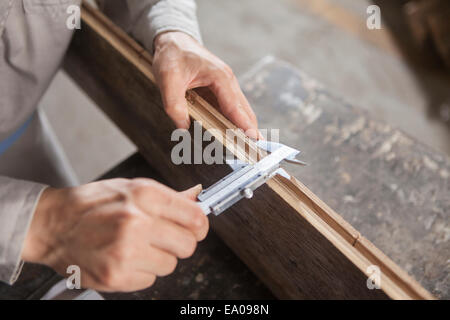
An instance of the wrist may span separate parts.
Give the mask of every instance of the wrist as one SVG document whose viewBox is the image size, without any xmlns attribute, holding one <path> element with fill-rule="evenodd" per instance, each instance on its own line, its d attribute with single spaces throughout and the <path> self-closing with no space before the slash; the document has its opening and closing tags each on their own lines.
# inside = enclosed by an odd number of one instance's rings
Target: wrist
<svg viewBox="0 0 450 320">
<path fill-rule="evenodd" d="M 51 251 L 53 251 L 54 245 L 52 228 L 51 227 L 54 221 L 52 216 L 56 202 L 58 189 L 46 188 L 42 193 L 35 210 L 28 232 L 26 236 L 22 253 L 22 260 L 34 263 L 46 264 L 45 262 Z"/>
<path fill-rule="evenodd" d="M 167 31 L 169 32 L 164 32 L 157 35 L 154 40 L 154 45 L 155 51 L 160 48 L 164 47 L 164 46 L 176 43 L 182 44 L 183 43 L 191 43 L 193 42 L 198 43 L 196 39 L 195 39 L 191 36 L 183 32 L 179 31 Z"/>
</svg>

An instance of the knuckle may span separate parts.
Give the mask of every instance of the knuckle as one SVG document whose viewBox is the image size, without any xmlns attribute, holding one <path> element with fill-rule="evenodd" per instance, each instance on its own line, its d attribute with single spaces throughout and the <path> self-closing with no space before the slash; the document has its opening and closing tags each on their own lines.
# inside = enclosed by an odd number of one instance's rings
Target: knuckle
<svg viewBox="0 0 450 320">
<path fill-rule="evenodd" d="M 222 73 L 226 78 L 230 80 L 235 78 L 233 77 L 235 77 L 233 71 L 230 66 L 229 66 L 225 64 L 221 69 Z"/>
<path fill-rule="evenodd" d="M 152 194 L 152 191 L 154 187 L 153 183 L 150 182 L 146 183 L 142 181 L 134 181 L 131 187 L 131 188 L 133 195 L 137 197 L 138 198 L 146 197 Z"/>
<path fill-rule="evenodd" d="M 158 195 L 159 198 L 162 204 L 168 208 L 172 208 L 173 207 L 176 200 L 176 194 L 169 194 L 165 192 L 160 192 Z"/>
<path fill-rule="evenodd" d="M 144 201 L 152 201 L 156 199 L 160 196 L 160 190 L 158 187 L 156 182 L 152 180 L 148 180 L 150 181 L 137 181 L 132 189 L 132 199 L 133 199 L 139 203 L 143 202 Z"/>
<path fill-rule="evenodd" d="M 170 255 L 170 256 L 167 257 L 164 266 L 163 271 L 161 275 L 162 276 L 166 276 L 173 273 L 175 271 L 178 261 L 176 257 Z"/>
<path fill-rule="evenodd" d="M 156 276 L 154 275 L 150 275 L 147 281 L 146 286 L 149 287 L 153 286 L 153 284 L 154 284 L 156 280 Z"/>
<path fill-rule="evenodd" d="M 206 222 L 204 226 L 200 231 L 197 239 L 199 241 L 201 241 L 205 239 L 208 233 L 209 227 L 209 222 L 207 218 L 206 217 Z"/>
<path fill-rule="evenodd" d="M 106 183 L 118 185 L 125 185 L 129 183 L 130 181 L 129 179 L 123 178 L 112 178 L 114 179 L 109 179 L 111 180 L 104 182 Z"/>
<path fill-rule="evenodd" d="M 124 207 L 121 211 L 116 214 L 116 223 L 114 231 L 115 231 L 115 236 L 116 240 L 120 240 L 125 238 L 131 233 L 133 233 L 140 224 L 140 222 L 136 215 L 131 211 L 133 210 Z"/>
<path fill-rule="evenodd" d="M 180 257 L 181 258 L 183 259 L 191 257 L 194 253 L 197 245 L 197 242 L 193 235 L 189 235 L 183 242 L 183 245 L 181 250 Z"/>
<path fill-rule="evenodd" d="M 183 118 L 184 120 L 184 117 L 187 111 L 185 107 L 177 102 L 176 100 L 172 101 L 169 99 L 168 98 L 167 105 L 165 108 L 166 113 L 170 116 L 176 118 Z"/>
<path fill-rule="evenodd" d="M 192 218 L 192 222 L 195 228 L 200 229 L 204 227 L 207 222 L 207 219 L 203 212 L 199 211 L 195 211 Z"/>
<path fill-rule="evenodd" d="M 155 182 L 153 179 L 143 178 L 137 178 L 129 180 L 130 184 L 132 187 L 136 187 L 151 186 L 155 184 Z"/>
<path fill-rule="evenodd" d="M 231 104 L 223 104 L 221 107 L 223 114 L 228 117 L 232 117 L 231 116 L 236 109 L 236 106 Z"/>
<path fill-rule="evenodd" d="M 114 249 L 112 254 L 113 254 L 117 264 L 117 266 L 121 266 L 128 261 L 132 259 L 130 259 L 131 257 L 130 250 L 129 250 L 123 245 L 119 245 Z"/>
<path fill-rule="evenodd" d="M 164 80 L 171 75 L 171 71 L 167 66 L 163 65 L 162 65 L 159 70 L 158 74 L 160 75 L 162 81 L 162 85 L 165 86 L 167 85 L 167 82 L 165 81 Z"/>
<path fill-rule="evenodd" d="M 110 267 L 112 267 L 117 270 L 122 268 L 129 261 L 133 258 L 132 255 L 131 250 L 126 246 L 124 240 L 120 239 L 114 242 L 106 251 L 107 257 L 107 263 L 108 263 Z"/>
<path fill-rule="evenodd" d="M 104 286 L 111 289 L 117 287 L 119 283 L 117 276 L 117 273 L 111 264 L 105 264 L 101 269 L 99 279 L 103 286 Z"/>
<path fill-rule="evenodd" d="M 132 225 L 135 219 L 135 215 L 130 207 L 131 205 L 127 203 L 126 203 L 117 214 L 118 223 L 119 229 L 126 228 Z"/>
</svg>

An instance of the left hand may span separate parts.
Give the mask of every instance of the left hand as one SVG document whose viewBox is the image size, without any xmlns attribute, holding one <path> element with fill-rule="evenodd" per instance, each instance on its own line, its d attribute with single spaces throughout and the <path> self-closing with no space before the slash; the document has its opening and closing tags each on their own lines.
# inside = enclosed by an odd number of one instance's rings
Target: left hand
<svg viewBox="0 0 450 320">
<path fill-rule="evenodd" d="M 256 139 L 261 138 L 258 128 L 256 116 L 241 90 L 238 82 L 230 67 L 200 44 L 193 37 L 181 32 L 167 32 L 157 36 L 155 40 L 155 51 L 153 65 L 154 73 L 161 92 L 166 112 L 178 128 L 189 129 L 190 121 L 185 96 L 187 90 L 199 87 L 209 87 L 217 98 L 222 113 L 250 137 Z"/>
<path fill-rule="evenodd" d="M 201 189 L 200 185 L 180 193 L 150 179 L 114 179 L 105 180 L 71 188 L 59 189 L 47 188 L 42 194 L 36 207 L 31 224 L 26 237 L 22 255 L 24 261 L 47 265 L 63 275 L 67 275 L 67 266 L 76 265 L 81 269 L 81 287 L 110 292 L 118 291 L 127 292 L 141 290 L 152 285 L 157 276 L 165 276 L 173 272 L 179 259 L 188 258 L 193 254 L 198 242 L 205 238 L 209 229 L 208 220 L 195 200 Z"/>
</svg>

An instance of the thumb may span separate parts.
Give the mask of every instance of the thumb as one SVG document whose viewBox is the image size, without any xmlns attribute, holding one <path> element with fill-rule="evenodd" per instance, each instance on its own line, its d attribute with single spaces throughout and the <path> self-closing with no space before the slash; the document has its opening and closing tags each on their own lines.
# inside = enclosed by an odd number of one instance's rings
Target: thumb
<svg viewBox="0 0 450 320">
<path fill-rule="evenodd" d="M 202 190 L 203 189 L 201 184 L 200 184 L 182 192 L 180 192 L 181 195 L 191 200 L 193 200 L 195 201 L 197 197 Z"/>
</svg>

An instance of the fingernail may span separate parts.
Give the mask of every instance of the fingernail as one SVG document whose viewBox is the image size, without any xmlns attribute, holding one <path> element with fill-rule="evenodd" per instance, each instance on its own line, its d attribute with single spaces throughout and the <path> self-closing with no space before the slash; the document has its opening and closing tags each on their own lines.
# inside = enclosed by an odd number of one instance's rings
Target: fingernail
<svg viewBox="0 0 450 320">
<path fill-rule="evenodd" d="M 245 131 L 245 133 L 247 136 L 248 137 L 255 140 L 258 140 L 259 135 L 257 130 L 253 129 L 249 129 Z"/>
<path fill-rule="evenodd" d="M 194 193 L 196 197 L 202 192 L 203 188 L 201 184 L 199 184 L 197 185 L 191 189 L 193 193 Z"/>
<path fill-rule="evenodd" d="M 258 129 L 258 134 L 259 140 L 265 140 L 265 138 L 259 130 Z"/>
</svg>

